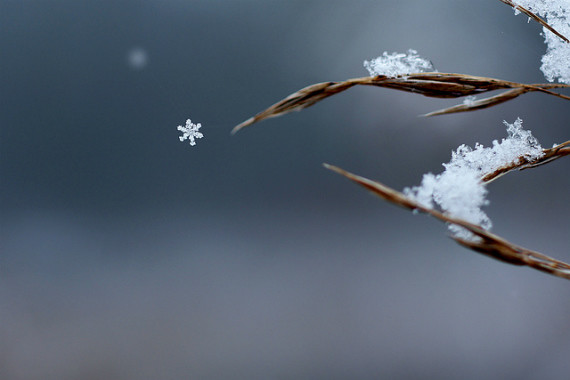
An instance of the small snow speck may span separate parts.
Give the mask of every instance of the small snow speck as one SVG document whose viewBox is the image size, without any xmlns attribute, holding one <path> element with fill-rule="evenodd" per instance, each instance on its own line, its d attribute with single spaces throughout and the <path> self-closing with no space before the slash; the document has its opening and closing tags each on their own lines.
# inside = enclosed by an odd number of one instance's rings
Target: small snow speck
<svg viewBox="0 0 570 380">
<path fill-rule="evenodd" d="M 469 106 L 470 107 L 474 105 L 477 99 L 476 100 L 476 96 L 472 95 L 465 97 L 463 101 L 463 105 Z"/>
<path fill-rule="evenodd" d="M 148 54 L 145 49 L 138 47 L 130 49 L 127 55 L 127 61 L 128 65 L 131 69 L 138 70 L 142 70 L 147 66 L 148 62 Z"/>
</svg>

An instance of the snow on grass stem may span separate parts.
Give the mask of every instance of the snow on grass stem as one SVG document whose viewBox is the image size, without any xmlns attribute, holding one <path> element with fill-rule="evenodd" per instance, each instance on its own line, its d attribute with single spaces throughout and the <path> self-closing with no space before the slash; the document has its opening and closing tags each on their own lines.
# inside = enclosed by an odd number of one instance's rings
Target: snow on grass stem
<svg viewBox="0 0 570 380">
<path fill-rule="evenodd" d="M 404 194 L 427 208 L 437 207 L 449 215 L 480 226 L 489 231 L 493 223 L 481 208 L 488 204 L 487 191 L 482 180 L 485 176 L 513 163 L 523 157 L 528 161 L 533 161 L 544 155 L 543 149 L 531 133 L 522 128 L 522 121 L 519 117 L 513 124 L 503 122 L 507 127 L 508 137 L 499 142 L 495 140 L 490 148 L 477 143 L 474 149 L 463 144 L 454 151 L 450 162 L 443 164 L 445 171 L 437 175 L 430 173 L 424 175 L 420 186 L 404 189 Z M 470 232 L 461 227 L 451 224 L 449 228 L 455 237 L 468 240 L 474 236 Z"/>
<path fill-rule="evenodd" d="M 380 56 L 369 61 L 367 60 L 364 61 L 364 66 L 369 72 L 371 76 L 383 75 L 389 77 L 396 77 L 400 75 L 404 75 L 413 73 L 428 72 L 432 72 L 436 71 L 431 62 L 419 56 L 416 50 L 409 49 L 407 54 L 399 53 L 395 53 L 389 54 L 385 52 Z"/>
<path fill-rule="evenodd" d="M 544 30 L 543 36 L 548 49 L 542 58 L 541 70 L 548 81 L 558 81 L 562 83 L 570 84 L 570 44 L 567 37 L 570 36 L 570 0 L 524 0 L 506 1 L 500 0 L 515 7 L 515 13 L 522 8 L 542 17 L 547 21 L 543 24 Z"/>
</svg>

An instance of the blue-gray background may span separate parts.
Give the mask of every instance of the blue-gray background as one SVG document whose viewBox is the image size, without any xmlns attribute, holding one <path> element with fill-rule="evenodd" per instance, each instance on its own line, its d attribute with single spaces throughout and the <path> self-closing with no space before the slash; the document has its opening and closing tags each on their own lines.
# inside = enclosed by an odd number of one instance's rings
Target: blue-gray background
<svg viewBox="0 0 570 380">
<path fill-rule="evenodd" d="M 367 75 L 361 63 L 384 52 L 417 50 L 441 71 L 467 73 L 529 83 L 545 82 L 538 68 L 545 49 L 538 26 L 497 1 L 233 0 L 35 0 L 0 0 L 0 378 L 5 379 L 253 379 L 318 378 L 557 379 L 570 371 L 570 283 L 538 272 L 500 263 L 457 246 L 438 222 L 389 205 L 320 166 L 326 161 L 400 189 L 420 182 L 423 172 L 438 172 L 459 144 L 488 143 L 505 136 L 502 120 L 513 121 L 519 116 L 545 147 L 568 139 L 569 103 L 541 94 L 530 94 L 490 110 L 426 119 L 417 115 L 458 103 L 376 88 L 355 88 L 304 111 L 261 123 L 230 137 L 231 127 L 306 84 Z M 535 170 L 510 175 L 489 186 L 494 231 L 516 243 L 568 261 L 569 162 L 561 160 Z M 195 147 L 179 142 L 176 127 L 188 118 L 201 123 L 204 136 Z M 149 59 L 134 67 L 127 57 L 137 50 Z"/>
</svg>

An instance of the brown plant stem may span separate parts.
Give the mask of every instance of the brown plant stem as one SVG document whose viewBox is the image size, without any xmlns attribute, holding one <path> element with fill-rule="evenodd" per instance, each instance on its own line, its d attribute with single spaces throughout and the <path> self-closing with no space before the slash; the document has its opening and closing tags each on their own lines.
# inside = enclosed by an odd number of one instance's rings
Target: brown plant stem
<svg viewBox="0 0 570 380">
<path fill-rule="evenodd" d="M 293 111 L 298 111 L 311 106 L 326 98 L 337 94 L 357 85 L 381 87 L 414 93 L 436 98 L 456 98 L 484 93 L 496 90 L 508 90 L 501 94 L 488 98 L 475 101 L 470 105 L 465 104 L 426 114 L 429 116 L 477 110 L 493 106 L 515 98 L 522 94 L 529 92 L 541 92 L 568 100 L 570 97 L 550 91 L 555 88 L 570 88 L 568 84 L 553 83 L 537 84 L 524 84 L 497 79 L 464 74 L 429 72 L 431 73 L 418 73 L 393 77 L 381 76 L 355 78 L 340 82 L 326 82 L 310 85 L 290 95 L 261 112 L 238 125 L 231 132 L 235 133 L 245 127 L 266 119 L 283 115 Z"/>
<path fill-rule="evenodd" d="M 457 243 L 477 252 L 510 264 L 529 267 L 561 278 L 570 279 L 570 264 L 555 259 L 540 253 L 516 245 L 469 222 L 445 214 L 436 210 L 425 207 L 401 193 L 382 184 L 351 173 L 332 165 L 324 164 L 326 168 L 340 174 L 370 191 L 376 195 L 389 202 L 413 211 L 419 211 L 430 215 L 441 221 L 461 226 L 475 235 L 479 239 L 467 240 L 451 236 Z"/>
<path fill-rule="evenodd" d="M 523 13 L 532 19 L 540 24 L 551 32 L 559 37 L 567 43 L 570 43 L 570 40 L 556 30 L 541 18 L 529 10 L 517 4 L 510 0 L 498 0 Z"/>
</svg>

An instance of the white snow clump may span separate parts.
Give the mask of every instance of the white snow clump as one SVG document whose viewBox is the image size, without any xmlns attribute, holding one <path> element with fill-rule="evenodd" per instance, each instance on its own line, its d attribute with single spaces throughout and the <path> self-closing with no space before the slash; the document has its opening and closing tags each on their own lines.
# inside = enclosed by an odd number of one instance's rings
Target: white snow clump
<svg viewBox="0 0 570 380">
<path fill-rule="evenodd" d="M 180 141 L 182 142 L 188 139 L 191 146 L 196 145 L 195 138 L 203 138 L 203 134 L 198 131 L 201 127 L 201 123 L 193 124 L 190 119 L 186 119 L 186 126 L 177 126 L 178 131 L 183 132 L 183 136 L 179 136 Z"/>
<path fill-rule="evenodd" d="M 570 84 L 570 43 L 567 43 L 557 36 L 545 28 L 543 28 L 543 34 L 547 48 L 546 54 L 542 58 L 542 63 L 541 70 L 548 81 L 553 81 L 557 80 L 563 83 Z M 523 7 L 543 18 L 551 26 L 565 37 L 570 38 L 570 0 L 515 0 L 514 3 Z M 516 14 L 521 12 L 515 11 Z"/>
<path fill-rule="evenodd" d="M 458 147 L 452 154 L 451 162 L 443 164 L 445 171 L 437 175 L 430 173 L 424 175 L 420 186 L 404 189 L 403 193 L 425 207 L 432 209 L 436 206 L 448 215 L 476 224 L 487 230 L 492 226 L 491 220 L 480 208 L 490 203 L 486 200 L 487 190 L 481 180 L 483 176 L 495 171 L 499 168 L 514 162 L 521 156 L 531 160 L 537 159 L 543 155 L 542 148 L 531 132 L 522 129 L 522 121 L 519 117 L 513 124 L 503 122 L 507 127 L 508 137 L 499 142 L 495 140 L 490 148 L 477 143 L 473 150 L 464 144 Z M 472 240 L 476 237 L 470 232 L 461 227 L 452 224 L 448 226 L 454 236 L 468 240 Z"/>
<path fill-rule="evenodd" d="M 371 77 L 372 76 L 384 75 L 390 77 L 395 77 L 399 75 L 403 75 L 412 73 L 427 72 L 435 71 L 435 70 L 431 62 L 419 56 L 417 51 L 409 49 L 407 54 L 399 53 L 395 53 L 389 54 L 385 52 L 380 56 L 369 61 L 367 60 L 364 61 L 364 66 L 369 72 Z"/>
</svg>

